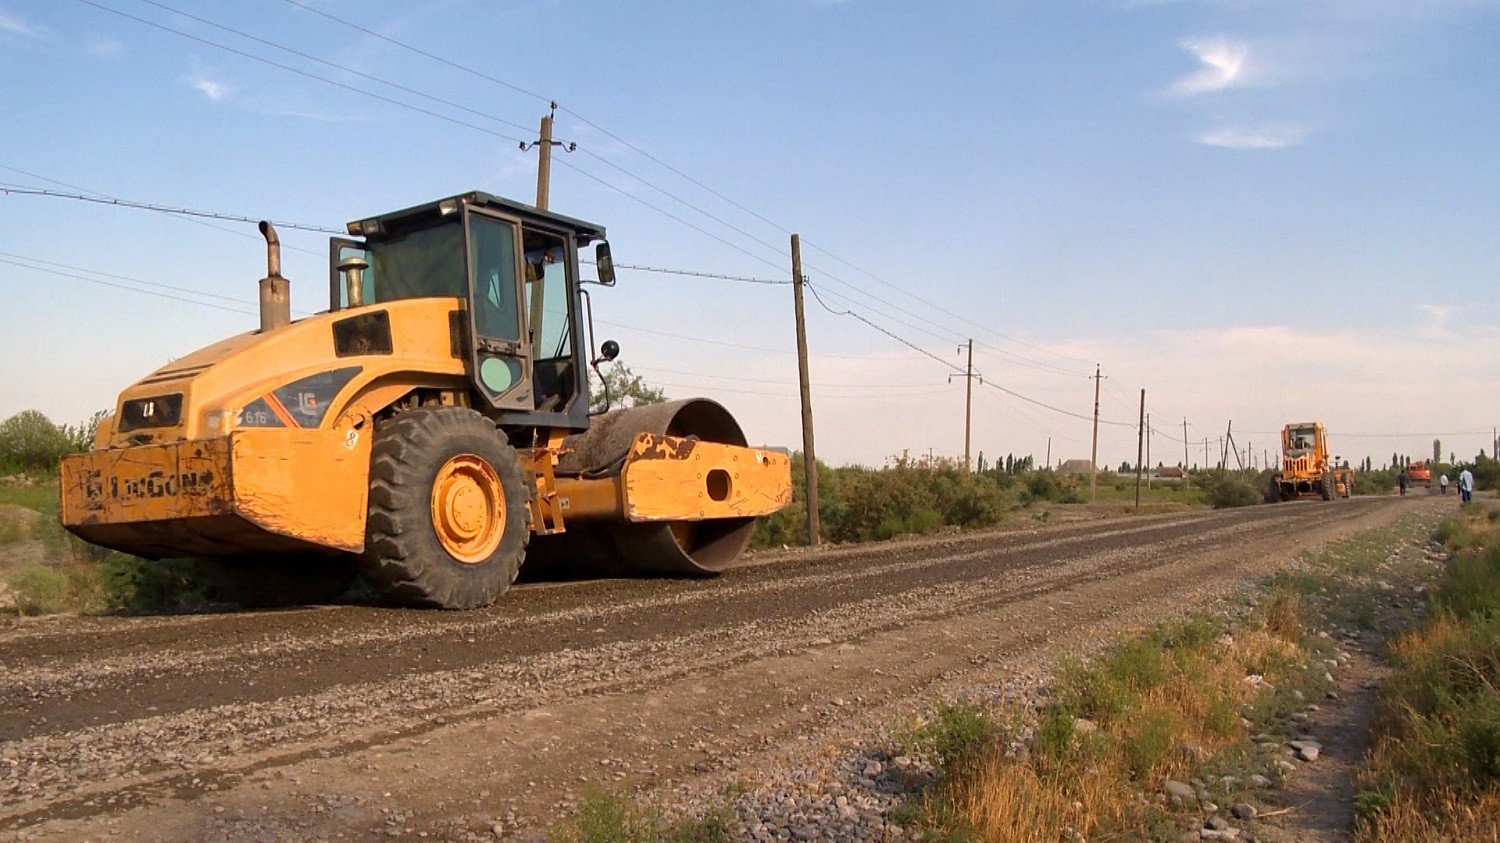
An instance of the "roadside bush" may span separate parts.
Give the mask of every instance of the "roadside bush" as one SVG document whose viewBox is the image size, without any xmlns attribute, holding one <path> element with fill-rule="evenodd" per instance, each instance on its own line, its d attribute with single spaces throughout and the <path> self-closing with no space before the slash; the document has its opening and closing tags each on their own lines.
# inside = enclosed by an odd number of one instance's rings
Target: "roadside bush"
<svg viewBox="0 0 1500 843">
<path fill-rule="evenodd" d="M 654 804 L 640 804 L 626 795 L 594 791 L 585 795 L 575 815 L 548 834 L 547 839 L 575 843 L 716 843 L 734 840 L 731 833 L 732 815 L 726 807 L 711 810 L 701 816 L 684 818 L 673 821 L 666 820 L 664 809 Z"/>
<path fill-rule="evenodd" d="M 1223 469 L 1201 473 L 1196 479 L 1203 491 L 1205 500 L 1215 509 L 1247 506 L 1259 503 L 1264 499 L 1264 494 L 1238 474 Z M 1268 476 L 1261 488 L 1270 485 Z"/>
<path fill-rule="evenodd" d="M 1064 492 L 1054 472 L 1050 468 L 1030 473 L 1025 480 L 1026 495 L 1023 499 L 1023 503 L 1029 503 L 1034 500 L 1058 500 L 1063 496 Z"/>
<path fill-rule="evenodd" d="M 1397 472 L 1393 470 L 1374 470 L 1370 471 L 1356 471 L 1354 477 L 1354 495 L 1373 495 L 1386 494 L 1396 489 L 1397 485 Z"/>
<path fill-rule="evenodd" d="M 997 750 L 1004 732 L 994 713 L 987 708 L 967 701 L 950 702 L 939 702 L 934 719 L 902 736 L 901 741 L 909 751 L 926 756 L 947 775 L 955 775 L 971 769 L 988 753 Z"/>
<path fill-rule="evenodd" d="M 1015 485 L 1015 478 L 987 473 L 964 473 L 959 465 L 950 461 L 917 461 L 903 456 L 881 470 L 852 465 L 836 468 L 818 464 L 819 514 L 824 539 L 836 542 L 883 540 L 905 534 L 925 534 L 946 526 L 978 528 L 999 524 L 1017 503 L 1015 494 L 1007 489 Z M 793 504 L 759 521 L 751 546 L 759 548 L 806 543 L 805 488 L 802 454 L 793 454 Z"/>
</svg>

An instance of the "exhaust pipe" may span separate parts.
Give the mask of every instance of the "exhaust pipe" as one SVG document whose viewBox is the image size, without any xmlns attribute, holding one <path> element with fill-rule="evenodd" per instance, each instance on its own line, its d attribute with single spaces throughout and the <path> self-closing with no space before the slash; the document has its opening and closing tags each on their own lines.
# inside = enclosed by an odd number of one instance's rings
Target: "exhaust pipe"
<svg viewBox="0 0 1500 843">
<path fill-rule="evenodd" d="M 273 224 L 264 220 L 258 224 L 267 244 L 268 275 L 259 281 L 260 319 L 260 331 L 263 333 L 291 324 L 289 281 L 281 275 L 281 262 L 279 238 Z"/>
</svg>

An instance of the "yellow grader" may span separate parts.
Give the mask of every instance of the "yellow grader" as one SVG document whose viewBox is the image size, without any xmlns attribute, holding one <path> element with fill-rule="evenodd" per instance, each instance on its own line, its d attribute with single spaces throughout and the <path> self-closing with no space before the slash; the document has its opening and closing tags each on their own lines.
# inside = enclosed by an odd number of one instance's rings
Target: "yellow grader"
<svg viewBox="0 0 1500 843">
<path fill-rule="evenodd" d="M 791 502 L 790 460 L 783 452 L 749 447 L 738 423 L 718 402 L 699 398 L 591 414 L 588 368 L 616 358 L 618 345 L 607 341 L 594 356 L 590 300 L 580 277 L 578 250 L 594 244 L 598 284 L 614 285 L 613 266 L 603 227 L 481 192 L 472 192 L 348 224 L 349 238 L 330 238 L 329 311 L 293 322 L 275 227 L 263 221 L 269 269 L 260 283 L 260 327 L 173 361 L 125 390 L 99 427 L 92 452 L 65 459 L 61 472 L 63 525 L 89 542 L 149 558 L 198 557 L 239 603 L 316 602 L 336 597 L 361 574 L 388 602 L 459 610 L 489 605 L 513 583 L 523 562 L 621 574 L 704 576 L 719 573 L 746 548 L 756 518 Z"/>
<path fill-rule="evenodd" d="M 1288 424 L 1283 428 L 1281 468 L 1272 475 L 1267 495 L 1267 502 L 1291 500 L 1301 497 L 1317 497 L 1327 501 L 1338 497 L 1347 498 L 1352 496 L 1353 470 L 1337 467 L 1337 457 L 1330 459 L 1325 427 L 1319 421 Z"/>
</svg>

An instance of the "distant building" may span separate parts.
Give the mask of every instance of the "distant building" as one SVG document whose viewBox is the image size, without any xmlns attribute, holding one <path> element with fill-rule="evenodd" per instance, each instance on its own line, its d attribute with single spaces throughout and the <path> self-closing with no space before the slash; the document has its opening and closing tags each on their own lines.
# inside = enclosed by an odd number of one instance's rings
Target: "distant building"
<svg viewBox="0 0 1500 843">
<path fill-rule="evenodd" d="M 1154 471 L 1155 478 L 1162 479 L 1180 479 L 1185 476 L 1185 472 L 1182 468 L 1175 466 L 1158 466 Z"/>
<path fill-rule="evenodd" d="M 1059 466 L 1056 470 L 1056 473 L 1062 475 L 1086 475 L 1091 473 L 1092 469 L 1092 462 L 1088 459 L 1069 459 L 1061 462 Z"/>
</svg>

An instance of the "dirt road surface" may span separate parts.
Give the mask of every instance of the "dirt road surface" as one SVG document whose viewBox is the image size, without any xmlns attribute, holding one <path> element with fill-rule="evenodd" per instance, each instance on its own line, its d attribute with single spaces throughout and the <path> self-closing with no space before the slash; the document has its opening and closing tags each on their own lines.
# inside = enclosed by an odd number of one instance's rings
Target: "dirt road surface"
<svg viewBox="0 0 1500 843">
<path fill-rule="evenodd" d="M 1106 634 L 1190 607 L 1271 570 L 1304 548 L 1393 520 L 1430 502 L 1386 497 L 1167 514 L 933 538 L 765 558 L 711 581 L 645 580 L 519 586 L 489 610 L 454 614 L 356 606 L 166 617 L 53 618 L 0 621 L 0 839 L 266 839 L 537 836 L 587 791 L 648 789 L 674 800 L 736 782 L 747 786 L 845 742 L 966 682 L 995 681 L 1048 653 L 1085 647 Z"/>
</svg>

